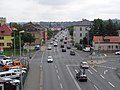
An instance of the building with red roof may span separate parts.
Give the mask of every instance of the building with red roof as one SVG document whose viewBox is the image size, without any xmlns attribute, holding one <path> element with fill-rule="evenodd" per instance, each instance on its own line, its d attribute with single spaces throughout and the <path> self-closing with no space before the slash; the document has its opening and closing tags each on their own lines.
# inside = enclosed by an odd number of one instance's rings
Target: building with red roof
<svg viewBox="0 0 120 90">
<path fill-rule="evenodd" d="M 12 38 L 13 40 L 12 34 L 12 30 L 9 25 L 5 24 L 1 26 L 0 29 L 0 48 L 10 48 L 12 45 Z"/>
<path fill-rule="evenodd" d="M 93 46 L 95 50 L 108 51 L 113 51 L 120 50 L 120 37 L 118 36 L 94 36 L 93 39 Z"/>
</svg>

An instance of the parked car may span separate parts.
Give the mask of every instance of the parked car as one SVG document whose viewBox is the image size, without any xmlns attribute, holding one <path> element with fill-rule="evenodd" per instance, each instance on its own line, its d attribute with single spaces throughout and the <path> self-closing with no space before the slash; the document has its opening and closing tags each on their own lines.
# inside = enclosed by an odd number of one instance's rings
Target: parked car
<svg viewBox="0 0 120 90">
<path fill-rule="evenodd" d="M 4 55 L 0 55 L 0 60 L 2 60 L 4 58 L 8 58 L 9 59 L 11 57 Z"/>
<path fill-rule="evenodd" d="M 35 45 L 35 50 L 40 50 L 40 45 Z"/>
<path fill-rule="evenodd" d="M 114 53 L 116 54 L 114 55 L 120 55 L 120 51 L 118 51 Z"/>
<path fill-rule="evenodd" d="M 9 70 L 14 69 L 21 69 L 22 67 L 22 70 L 26 71 L 27 69 L 28 68 L 17 66 L 12 66 L 14 67 L 10 67 Z"/>
<path fill-rule="evenodd" d="M 53 61 L 53 60 L 52 56 L 48 56 L 48 60 L 47 61 L 48 63 L 52 63 Z"/>
<path fill-rule="evenodd" d="M 0 65 L 2 65 L 3 66 L 9 64 L 7 63 L 12 64 L 12 59 L 8 58 L 4 58 L 0 60 Z"/>
<path fill-rule="evenodd" d="M 25 74 L 26 72 L 26 71 L 19 69 L 11 69 L 8 71 L 12 71 L 17 74 Z"/>
<path fill-rule="evenodd" d="M 91 50 L 91 48 L 89 47 L 87 47 L 83 49 L 83 51 L 88 52 L 92 51 Z"/>
<path fill-rule="evenodd" d="M 81 62 L 80 65 L 80 67 L 84 69 L 88 69 L 89 67 L 88 63 L 86 62 Z"/>
<path fill-rule="evenodd" d="M 75 55 L 75 53 L 72 49 L 70 52 L 70 55 Z"/>
</svg>

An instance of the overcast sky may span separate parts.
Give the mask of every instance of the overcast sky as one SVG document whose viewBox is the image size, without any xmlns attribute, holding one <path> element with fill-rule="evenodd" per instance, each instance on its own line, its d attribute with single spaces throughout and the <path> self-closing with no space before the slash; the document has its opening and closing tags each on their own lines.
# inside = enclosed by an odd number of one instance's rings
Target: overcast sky
<svg viewBox="0 0 120 90">
<path fill-rule="evenodd" d="M 9 22 L 14 22 L 12 21 L 22 22 L 27 21 L 25 22 L 32 21 L 78 21 L 83 19 L 81 18 L 89 19 L 87 20 L 92 20 L 98 18 L 102 19 L 106 19 L 106 20 L 110 18 L 113 19 L 118 18 L 116 19 L 120 19 L 120 0 L 0 0 L 0 17 L 6 17 L 8 23 Z"/>
</svg>

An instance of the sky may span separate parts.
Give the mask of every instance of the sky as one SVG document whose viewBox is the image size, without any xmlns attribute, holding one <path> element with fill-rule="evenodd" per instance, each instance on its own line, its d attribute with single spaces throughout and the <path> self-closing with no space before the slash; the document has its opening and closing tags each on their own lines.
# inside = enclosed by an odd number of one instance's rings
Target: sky
<svg viewBox="0 0 120 90">
<path fill-rule="evenodd" d="M 7 20 L 7 22 L 26 22 L 33 21 L 31 22 L 48 21 L 81 21 L 84 17 L 84 19 L 93 20 L 98 18 L 106 20 L 111 19 L 120 19 L 120 0 L 0 0 L 0 17 L 5 17 Z"/>
</svg>

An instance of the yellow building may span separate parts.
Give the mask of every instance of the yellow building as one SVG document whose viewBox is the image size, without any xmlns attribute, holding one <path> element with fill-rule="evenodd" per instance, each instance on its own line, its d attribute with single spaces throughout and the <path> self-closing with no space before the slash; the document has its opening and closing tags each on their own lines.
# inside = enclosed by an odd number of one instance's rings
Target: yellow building
<svg viewBox="0 0 120 90">
<path fill-rule="evenodd" d="M 5 24 L 1 26 L 0 29 L 0 48 L 8 48 L 12 47 L 12 38 L 13 40 L 12 33 L 12 29 L 9 27 L 10 26 Z"/>
</svg>

